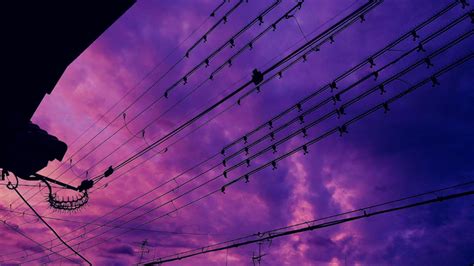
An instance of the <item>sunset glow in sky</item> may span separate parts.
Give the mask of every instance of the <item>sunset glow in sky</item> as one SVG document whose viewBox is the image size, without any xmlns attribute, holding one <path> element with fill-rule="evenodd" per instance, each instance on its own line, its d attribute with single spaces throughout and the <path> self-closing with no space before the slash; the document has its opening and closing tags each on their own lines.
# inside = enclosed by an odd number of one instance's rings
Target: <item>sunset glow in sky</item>
<svg viewBox="0 0 474 266">
<path fill-rule="evenodd" d="M 221 174 L 225 168 L 222 164 L 194 179 L 197 175 L 222 162 L 221 149 L 331 81 L 346 70 L 362 61 L 454 1 L 399 0 L 384 2 L 365 16 L 365 22 L 355 23 L 336 36 L 334 44 L 326 43 L 304 61 L 298 63 L 237 104 L 238 95 L 163 144 L 96 184 L 92 190 L 89 202 L 82 210 L 72 213 L 57 212 L 48 207 L 45 190 L 40 190 L 35 182 L 21 182 L 20 191 L 61 235 L 95 265 L 130 265 L 254 233 L 261 232 L 468 181 L 474 180 L 474 91 L 472 87 L 474 68 L 472 60 L 441 76 L 439 86 L 426 85 L 392 105 L 387 113 L 380 110 L 349 127 L 347 135 L 334 134 L 309 147 L 309 153 L 298 152 L 279 162 L 277 169 L 267 168 L 251 176 L 248 184 L 243 181 L 185 207 L 181 207 L 221 187 L 226 182 L 270 161 L 396 94 L 474 50 L 472 35 L 432 59 L 433 69 L 422 66 L 386 86 L 387 94 L 376 92 L 345 110 L 346 115 L 332 117 L 309 129 L 307 138 L 300 134 L 279 146 L 275 153 L 270 151 L 229 173 L 229 179 L 221 177 L 188 193 L 184 193 Z M 84 179 L 103 173 L 110 166 L 116 165 L 180 125 L 250 79 L 253 68 L 263 70 L 365 3 L 361 0 L 306 0 L 293 17 L 285 19 L 237 57 L 210 80 L 208 75 L 297 2 L 284 0 L 264 17 L 262 26 L 257 23 L 235 40 L 235 47 L 226 47 L 211 60 L 208 67 L 202 67 L 171 91 L 168 98 L 163 97 L 164 91 L 275 1 L 273 0 L 246 0 L 196 48 L 160 80 L 156 83 L 217 20 L 239 0 L 227 1 L 212 18 L 208 16 L 221 0 L 139 1 L 120 18 L 75 61 L 70 65 L 50 95 L 46 96 L 32 121 L 69 145 L 64 162 L 52 162 L 40 173 L 76 186 Z M 262 265 L 467 265 L 474 262 L 474 202 L 472 196 L 280 238 L 262 244 Z M 51 249 L 80 263 L 80 259 L 64 248 L 13 192 L 1 186 L 0 219 L 8 223 L 0 225 L 0 265 L 38 264 L 67 265 L 71 263 L 47 249 Z M 368 79 L 341 98 L 342 104 L 473 28 L 470 17 L 423 46 L 427 52 L 415 52 L 380 73 L 380 80 Z M 168 265 L 253 265 L 251 256 L 258 253 L 258 243 L 246 246 L 198 256 Z M 472 5 L 462 9 L 460 4 L 418 33 L 422 39 L 471 10 Z M 276 141 L 340 106 L 330 102 L 314 112 L 275 135 Z M 380 67 L 417 45 L 410 37 L 376 60 L 375 68 Z M 338 83 L 338 90 L 344 89 L 375 69 L 365 66 Z M 302 105 L 303 112 L 333 94 L 328 90 Z M 272 144 L 268 138 L 248 150 L 251 155 Z M 274 124 L 275 128 L 300 114 L 294 110 Z M 250 144 L 271 131 L 266 127 L 248 139 Z M 182 175 L 183 171 L 216 154 L 210 161 Z M 242 153 L 226 163 L 232 165 L 248 158 Z M 241 140 L 226 155 L 246 146 Z M 75 194 L 64 190 L 57 193 L 67 197 Z M 141 242 L 148 242 L 142 257 Z M 126 203 L 123 208 L 103 216 Z"/>
</svg>

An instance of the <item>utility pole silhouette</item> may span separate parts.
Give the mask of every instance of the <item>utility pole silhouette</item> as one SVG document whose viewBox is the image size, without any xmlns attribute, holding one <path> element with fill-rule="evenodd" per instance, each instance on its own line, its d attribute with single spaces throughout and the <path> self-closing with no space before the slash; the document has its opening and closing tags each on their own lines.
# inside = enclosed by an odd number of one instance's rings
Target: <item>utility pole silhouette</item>
<svg viewBox="0 0 474 266">
<path fill-rule="evenodd" d="M 146 238 L 142 243 L 141 241 L 140 249 L 140 253 L 139 264 L 143 261 L 144 255 L 144 254 L 148 254 L 150 251 L 151 250 L 147 248 L 148 242 L 148 241 Z"/>
<path fill-rule="evenodd" d="M 261 263 L 262 258 L 268 254 L 262 254 L 262 244 L 260 241 L 258 244 L 259 248 L 258 249 L 258 255 L 255 255 L 255 252 L 253 253 L 252 260 L 254 266 L 258 265 L 256 264 L 260 265 Z"/>
</svg>

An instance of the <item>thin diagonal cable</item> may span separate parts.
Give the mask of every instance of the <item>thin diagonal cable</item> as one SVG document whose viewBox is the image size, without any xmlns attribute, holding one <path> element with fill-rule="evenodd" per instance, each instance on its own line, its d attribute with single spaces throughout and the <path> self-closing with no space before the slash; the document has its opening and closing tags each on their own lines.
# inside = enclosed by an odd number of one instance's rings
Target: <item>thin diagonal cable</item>
<svg viewBox="0 0 474 266">
<path fill-rule="evenodd" d="M 119 114 L 92 138 L 77 151 L 72 155 L 70 156 L 71 158 L 81 150 L 94 139 L 103 132 L 115 121 L 125 112 L 141 98 L 149 91 L 155 86 L 168 74 L 186 57 L 184 56 L 170 68 L 156 81 L 146 90 L 138 97 L 123 111 Z M 68 171 L 76 164 L 85 157 L 84 155 L 79 161 L 75 161 L 71 166 L 71 167 L 62 172 L 58 177 L 62 176 Z M 163 96 L 151 103 L 146 109 L 149 109 L 153 105 L 160 100 L 164 98 Z M 132 121 L 143 113 L 146 110 L 144 110 L 133 118 Z M 38 194 L 42 189 L 28 198 L 30 199 Z M 50 175 L 60 168 L 60 166 L 55 169 L 48 175 Z M 107 140 L 114 136 L 118 131 L 106 139 Z M 93 151 L 98 148 L 99 145 L 92 150 Z M 196 67 L 191 71 L 194 71 L 198 68 Z M 92 152 L 88 152 L 86 156 L 90 154 Z M 200 67 L 204 64 L 201 62 Z M 272 5 L 272 9 L 276 6 Z M 123 125 L 119 130 L 123 129 Z M 276 2 L 279 4 L 279 0 Z M 239 35 L 243 33 L 242 31 Z"/>
<path fill-rule="evenodd" d="M 287 128 L 291 125 L 299 121 L 306 116 L 315 111 L 332 102 L 335 104 L 341 96 L 375 75 L 374 72 L 378 74 L 401 60 L 417 50 L 416 46 L 400 56 L 371 73 L 364 76 L 343 90 L 336 94 L 336 96 L 332 95 L 311 106 L 307 107 L 307 110 L 298 114 L 290 120 L 285 123 L 242 148 L 229 155 L 225 156 L 224 161 L 228 161 L 231 159 L 244 152 L 248 152 L 250 148 L 260 143 L 264 140 L 275 136 L 275 134 Z M 449 49 L 458 43 L 470 37 L 474 33 L 473 29 L 463 34 L 440 49 L 437 50 L 431 54 L 415 63 L 408 68 L 407 67 L 405 72 L 398 73 L 389 79 L 373 88 L 377 89 L 381 86 L 386 85 L 396 80 L 399 80 L 401 76 L 405 75 L 408 71 L 425 63 L 425 59 L 432 59 Z M 434 36 L 438 36 L 442 33 L 446 32 L 446 30 L 463 21 L 467 17 L 463 16 L 462 17 L 449 24 L 422 41 L 420 43 L 425 44 L 432 40 Z M 342 115 L 338 109 L 334 109 L 317 121 L 321 122 L 333 115 Z M 329 89 L 327 85 L 318 90 L 319 93 Z M 342 109 L 348 106 L 343 105 Z"/>
<path fill-rule="evenodd" d="M 454 1 L 431 17 L 415 27 L 410 30 L 406 33 L 390 43 L 390 44 L 368 57 L 375 60 L 382 55 L 397 45 L 411 36 L 412 32 L 416 32 L 422 29 L 452 9 L 459 4 L 459 1 Z M 333 80 L 337 83 L 369 63 L 368 60 L 364 60 L 364 61 L 353 67 Z M 291 111 L 297 109 L 296 104 L 291 106 L 268 121 L 275 121 L 279 119 Z M 297 102 L 302 104 L 308 101 L 318 95 L 321 91 L 329 88 L 329 84 L 324 87 L 310 95 Z M 257 127 L 253 130 L 244 135 L 248 137 L 263 129 L 267 127 L 267 122 Z M 242 141 L 242 138 L 238 138 L 223 148 L 224 152 L 231 147 Z M 241 97 L 242 100 L 248 95 L 256 91 L 256 89 L 253 91 L 248 93 Z"/>
<path fill-rule="evenodd" d="M 93 123 L 76 138 L 73 142 L 69 144 L 71 146 L 76 142 L 85 134 L 92 128 L 106 115 L 111 111 L 122 101 L 133 91 L 137 89 L 141 83 L 149 77 L 153 73 L 173 54 L 190 38 L 200 29 L 206 24 L 210 17 L 208 17 L 196 28 L 170 52 L 167 55 L 161 62 L 153 67 L 141 80 L 116 102 L 104 113 Z M 49 176 L 60 168 L 64 164 L 61 164 L 51 172 L 47 175 Z M 223 0 L 223 2 L 216 8 L 212 11 L 215 12 L 227 1 Z M 29 193 L 31 190 L 25 191 L 25 195 Z M 143 98 L 144 95 L 138 96 Z M 13 201 L 17 203 L 17 199 Z M 70 156 L 71 160 L 73 155 Z M 123 110 L 119 115 L 123 113 Z M 165 71 L 167 72 L 169 73 L 169 71 Z"/>
<path fill-rule="evenodd" d="M 228 16 L 234 12 L 244 1 L 243 0 L 239 0 L 230 10 L 226 12 L 226 14 L 219 19 L 206 33 L 204 33 L 203 37 L 202 37 L 197 41 L 187 50 L 187 54 L 188 54 L 197 47 L 200 43 L 205 42 L 206 42 L 207 38 L 208 35 L 218 27 L 221 23 L 225 23 L 227 20 Z"/>
<path fill-rule="evenodd" d="M 188 235 L 203 236 L 220 235 L 222 234 L 206 233 L 184 232 L 176 231 L 156 230 L 152 229 L 140 228 L 124 227 L 120 225 L 111 225 L 100 223 L 91 223 L 83 221 L 67 219 L 45 216 L 41 216 L 45 219 L 65 222 L 69 223 L 84 224 L 95 226 L 102 226 L 114 228 L 130 229 L 131 230 L 149 232 L 160 233 L 174 235 Z M 11 212 L 17 214 L 38 217 L 34 214 L 26 213 L 15 211 L 0 207 L 0 211 Z M 24 224 L 31 224 L 31 221 L 28 221 Z M 36 244 L 40 244 L 37 241 Z M 63 257 L 66 258 L 68 257 Z"/>
<path fill-rule="evenodd" d="M 380 86 L 385 86 L 396 80 L 401 76 L 405 75 L 424 63 L 424 59 L 422 59 L 413 64 L 379 84 L 367 90 L 346 102 L 339 108 L 332 110 L 310 122 L 306 123 L 304 127 L 297 129 L 281 139 L 266 147 L 261 149 L 256 153 L 247 157 L 247 159 L 236 164 L 226 169 L 225 172 L 227 173 L 241 166 L 246 164 L 269 151 L 273 150 L 275 151 L 277 147 L 315 126 L 328 119 L 337 115 L 338 118 L 345 114 L 341 114 L 341 109 L 346 110 L 349 106 L 353 105 L 373 93 L 380 90 Z M 474 32 L 472 29 L 471 31 L 461 36 L 440 49 L 436 51 L 427 58 L 433 58 L 448 50 L 455 45 L 471 36 Z M 324 104 L 331 102 L 331 96 L 313 107 L 314 109 L 318 109 Z M 271 137 L 271 132 L 255 142 L 259 144 L 262 140 Z M 272 133 L 277 132 L 288 126 L 286 124 L 272 131 Z M 355 87 L 351 85 L 340 93 L 339 94 L 345 93 Z M 287 123 L 293 123 L 299 120 L 299 115 Z M 236 154 L 241 153 L 244 149 L 241 150 L 224 159 L 224 162 L 227 158 L 236 156 Z M 360 84 L 359 81 L 353 84 Z M 254 141 L 253 145 L 256 145 Z M 368 75 L 369 77 L 373 75 Z"/>
<path fill-rule="evenodd" d="M 210 17 L 208 17 L 195 29 L 183 40 L 157 65 L 150 71 L 145 75 L 145 77 L 140 80 L 137 85 L 134 86 L 133 89 L 128 91 L 122 98 L 106 111 L 106 113 L 101 116 L 95 123 L 86 130 L 87 131 L 92 127 L 114 108 L 125 98 L 143 82 L 147 78 L 173 54 L 190 38 L 201 28 L 206 24 Z M 169 74 L 184 58 L 184 56 L 180 59 L 166 71 L 161 76 L 158 80 L 158 82 L 165 76 Z M 153 87 L 159 83 L 154 82 L 152 86 L 150 86 L 146 89 L 144 93 L 140 94 L 130 105 L 134 104 L 153 88 Z M 117 115 L 119 116 L 126 112 L 131 106 L 127 106 L 124 110 Z M 79 151 L 77 151 L 70 156 L 70 160 Z M 108 126 L 112 123 L 119 118 L 115 118 L 110 122 Z M 57 169 L 54 170 L 47 175 L 53 174 Z M 219 9 L 221 5 L 219 5 L 215 10 Z M 78 140 L 74 140 L 73 143 L 77 141 Z M 84 131 L 81 135 L 85 134 Z M 89 142 L 84 145 L 86 145 L 91 142 Z"/>
<path fill-rule="evenodd" d="M 378 110 L 383 109 L 388 105 L 400 99 L 410 93 L 432 81 L 432 77 L 438 77 L 458 66 L 470 60 L 474 57 L 474 53 L 472 52 L 467 55 L 450 64 L 429 77 L 419 82 L 415 85 L 404 91 L 392 97 L 380 104 L 376 105 L 344 123 L 341 123 L 341 126 L 337 126 L 326 131 L 322 134 L 282 155 L 273 160 L 266 163 L 250 171 L 246 174 L 234 179 L 223 186 L 221 190 L 225 190 L 225 188 L 238 182 L 250 178 L 248 177 L 270 166 L 275 167 L 276 163 L 298 152 L 303 151 L 312 145 L 338 132 L 339 132 L 342 137 L 342 134 L 346 132 L 342 129 L 348 127 L 348 126 L 357 122 Z"/>
<path fill-rule="evenodd" d="M 235 53 L 226 60 L 218 67 L 211 73 L 209 79 L 213 79 L 216 75 L 219 72 L 227 65 L 231 66 L 237 57 L 241 55 L 244 51 L 253 49 L 256 41 L 257 41 L 267 33 L 273 29 L 273 31 L 276 31 L 278 25 L 283 21 L 288 18 L 289 14 L 301 9 L 303 2 L 299 1 L 285 13 L 274 21 L 266 28 L 249 41 L 243 46 Z"/>
<path fill-rule="evenodd" d="M 348 211 L 337 214 L 284 227 L 257 233 L 218 243 L 199 248 L 177 253 L 156 259 L 151 260 L 143 265 L 148 265 L 161 264 L 177 260 L 181 260 L 203 254 L 240 247 L 254 243 L 260 243 L 284 236 L 323 228 L 373 216 L 402 210 L 419 206 L 431 204 L 463 197 L 474 195 L 474 190 L 453 193 L 445 196 L 438 196 L 432 199 L 422 201 L 382 210 L 376 210 L 370 213 L 367 213 L 368 210 L 405 201 L 409 199 L 420 198 L 424 196 L 452 189 L 451 187 L 435 190 L 426 192 L 374 205 Z M 344 216 L 351 214 L 363 212 L 365 210 L 364 214 L 325 223 L 315 224 L 316 223 L 322 221 Z M 452 187 L 458 188 L 465 185 L 461 184 Z M 472 185 L 473 181 L 467 185 Z"/>
<path fill-rule="evenodd" d="M 305 44 L 263 72 L 263 74 L 267 74 L 279 66 L 297 56 L 306 50 L 317 42 L 322 38 L 329 34 L 333 35 L 335 31 L 341 32 L 337 30 L 343 29 L 352 24 L 360 15 L 368 12 L 380 4 L 382 1 L 369 1 L 368 3 L 359 8 L 339 22 L 334 25 Z M 214 104 L 186 122 L 153 143 L 149 146 L 128 159 L 115 166 L 114 169 L 118 169 L 135 160 L 164 141 L 172 137 L 199 119 L 239 93 L 254 82 L 250 80 Z M 96 177 L 97 178 L 105 177 L 103 174 Z"/>
<path fill-rule="evenodd" d="M 154 82 L 131 103 L 101 130 L 87 142 L 83 145 L 74 153 L 69 157 L 71 158 L 84 148 L 93 140 L 97 137 L 103 132 L 124 113 L 129 110 L 132 106 L 153 88 L 165 77 L 180 63 L 187 57 L 183 56 L 175 63 L 163 74 Z M 155 101 L 136 116 L 131 120 L 133 121 L 137 117 L 141 115 L 144 111 L 150 108 L 159 101 L 165 97 L 161 97 L 155 100 Z M 238 4 L 233 7 L 230 12 L 226 13 L 227 16 L 234 11 L 244 0 L 240 0 Z M 218 23 L 217 23 L 212 26 L 212 30 L 209 30 L 208 32 L 212 31 L 222 22 L 223 18 L 221 18 Z M 191 74 L 204 64 L 200 62 L 200 64 L 194 67 L 190 72 Z M 62 172 L 59 176 L 61 176 L 70 169 L 65 170 L 67 171 Z M 81 158 L 73 164 L 76 164 L 84 158 Z M 47 175 L 53 174 L 58 168 L 53 171 Z M 120 130 L 124 128 L 122 127 Z"/>
<path fill-rule="evenodd" d="M 329 22 L 335 18 L 339 16 L 343 13 L 349 9 L 357 3 L 357 0 L 350 5 L 331 18 L 311 32 L 311 34 L 315 32 L 317 30 L 322 26 L 326 25 Z M 305 39 L 301 38 L 301 39 L 294 43 L 294 44 L 290 46 L 293 47 L 303 40 Z M 268 65 L 268 63 L 276 59 L 278 57 L 276 56 L 268 62 L 267 63 L 266 65 Z M 142 163 L 147 161 L 151 159 L 153 157 L 150 157 L 143 161 L 142 162 Z M 231 107 L 233 107 L 237 105 L 236 103 L 233 103 L 232 106 L 228 106 Z M 140 164 L 138 164 L 134 166 L 133 169 L 134 169 Z M 113 179 L 113 180 L 108 183 L 111 183 L 113 182 L 117 179 Z M 100 187 L 103 188 L 104 186 L 104 185 Z M 162 152 L 164 150 L 163 148 Z"/>
<path fill-rule="evenodd" d="M 6 227 L 15 232 L 19 234 L 30 241 L 34 243 L 39 247 L 41 247 L 45 250 L 50 250 L 52 253 L 62 257 L 74 263 L 75 261 L 71 259 L 68 257 L 61 255 L 63 254 L 58 253 L 52 249 L 50 248 L 45 247 L 45 246 L 32 238 L 25 233 L 20 230 L 14 226 L 10 225 L 7 221 L 3 220 L 2 222 Z M 1 263 L 5 262 L 6 261 L 2 259 L 0 262 Z"/>
<path fill-rule="evenodd" d="M 65 246 L 75 254 L 87 263 L 87 264 L 92 265 L 89 260 L 88 260 L 78 252 L 61 238 L 61 237 L 43 218 L 29 203 L 22 195 L 18 190 L 17 188 L 14 188 L 14 190 L 17 194 L 24 202 L 35 214 L 50 230 L 57 238 L 59 240 L 63 243 L 64 247 Z"/>
<path fill-rule="evenodd" d="M 439 76 L 447 72 L 473 58 L 474 54 L 470 52 L 470 54 L 445 67 L 441 70 L 437 72 L 434 76 Z M 168 215 L 205 198 L 222 190 L 223 189 L 217 189 L 174 210 L 166 214 L 154 218 L 139 225 L 138 226 L 144 225 Z M 384 103 L 391 103 L 398 100 L 404 96 L 425 84 L 431 80 L 431 77 L 420 82 L 416 85 L 401 93 L 394 96 Z M 250 175 L 252 175 L 271 165 L 271 162 L 270 162 L 250 171 L 246 174 L 227 183 L 222 187 L 227 187 L 232 185 Z M 379 104 L 366 111 L 345 123 L 347 126 L 357 122 L 369 114 L 373 113 L 377 110 L 382 108 L 383 104 Z M 204 186 L 222 176 L 220 175 L 207 181 L 185 192 L 164 204 L 157 206 L 155 209 L 168 203 L 172 202 L 197 189 Z M 306 143 L 305 145 L 311 145 L 337 132 L 337 127 L 330 130 L 318 137 Z M 303 145 L 283 155 L 272 161 L 279 161 L 294 154 L 303 149 L 304 145 Z M 141 217 L 154 210 L 149 211 L 135 218 Z M 104 232 L 91 238 L 88 241 L 99 236 L 104 234 Z M 82 249 L 84 250 L 92 247 L 98 245 L 98 244 Z M 119 236 L 123 234 L 127 232 L 122 232 Z M 131 220 L 124 222 L 126 223 Z"/>
<path fill-rule="evenodd" d="M 185 95 L 182 97 L 175 103 L 164 111 L 160 113 L 157 117 L 152 120 L 135 134 L 134 134 L 125 141 L 99 160 L 94 163 L 87 171 L 89 171 L 96 166 L 114 154 L 120 149 L 131 141 L 139 134 L 147 129 L 161 119 L 161 118 L 174 109 L 183 102 L 194 93 L 208 82 L 212 78 L 204 80 Z M 254 42 L 257 40 L 271 28 L 271 26 L 263 31 L 250 42 Z M 284 18 L 289 12 L 293 12 L 293 10 L 297 8 L 301 4 L 297 4 L 292 8 L 284 15 L 280 18 Z M 274 25 L 282 21 L 279 19 L 271 25 Z M 236 54 L 235 54 L 229 58 L 235 58 Z M 238 55 L 243 50 L 241 49 L 237 54 Z M 222 69 L 222 65 L 221 66 L 217 69 Z M 245 46 L 242 48 L 244 49 L 247 47 Z M 216 74 L 216 71 L 212 72 Z M 227 63 L 222 64 L 224 65 Z M 213 76 L 213 74 L 210 75 Z"/>
<path fill-rule="evenodd" d="M 145 112 L 159 101 L 163 99 L 168 97 L 169 92 L 174 88 L 176 88 L 186 77 L 186 79 L 196 71 L 206 65 L 206 60 L 214 56 L 225 48 L 230 43 L 227 41 L 213 52 L 209 56 L 194 67 L 189 71 L 186 74 L 167 89 L 166 88 L 165 94 L 159 97 L 159 98 L 152 102 L 129 121 L 129 123 L 135 120 Z M 91 150 L 79 159 L 75 161 L 75 165 L 84 159 L 96 150 L 113 137 L 125 127 L 125 125 L 115 131 L 114 133 L 98 144 Z M 247 30 L 254 24 L 256 23 L 257 19 L 256 17 L 253 21 L 248 24 L 237 33 L 232 39 L 234 39 L 241 35 Z M 282 1 L 277 0 L 269 7 L 258 16 L 261 16 L 266 14 L 278 5 Z M 64 171 L 58 176 L 55 178 L 58 178 L 65 174 L 68 170 Z M 121 114 L 116 117 L 117 120 L 121 115 Z"/>
<path fill-rule="evenodd" d="M 341 11 L 341 13 L 342 13 L 342 12 Z"/>
</svg>

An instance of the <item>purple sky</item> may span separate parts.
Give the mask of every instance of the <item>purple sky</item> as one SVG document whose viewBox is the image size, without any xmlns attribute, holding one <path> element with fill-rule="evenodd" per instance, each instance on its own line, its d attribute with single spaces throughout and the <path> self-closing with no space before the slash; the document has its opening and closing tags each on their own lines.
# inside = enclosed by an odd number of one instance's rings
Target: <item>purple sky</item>
<svg viewBox="0 0 474 266">
<path fill-rule="evenodd" d="M 226 145 L 329 82 L 346 69 L 360 62 L 453 1 L 400 0 L 385 2 L 367 15 L 365 23 L 356 23 L 338 36 L 334 44 L 327 44 L 317 53 L 283 73 L 283 78 L 270 81 L 259 94 L 253 94 L 203 127 L 169 147 L 168 152 L 152 156 L 237 100 L 232 100 L 158 148 L 98 184 L 108 186 L 90 194 L 90 203 L 82 210 L 73 214 L 53 212 L 46 204 L 44 191 L 29 199 L 43 216 L 76 221 L 48 220 L 76 248 L 96 265 L 129 265 L 139 262 L 141 241 L 148 239 L 150 252 L 143 256 L 147 260 L 253 233 L 288 225 L 471 180 L 474 174 L 473 91 L 471 87 L 474 65 L 471 61 L 440 78 L 441 86 L 433 88 L 429 85 L 395 103 L 388 114 L 379 111 L 351 127 L 348 134 L 341 138 L 335 135 L 309 147 L 310 154 L 298 153 L 279 163 L 277 170 L 267 169 L 253 176 L 248 184 L 240 182 L 224 194 L 218 193 L 179 211 L 141 227 L 146 230 L 128 232 L 94 225 L 75 231 L 81 225 L 126 203 L 219 151 Z M 296 21 L 309 39 L 365 2 L 344 0 L 306 1 L 293 18 L 284 21 L 255 43 L 253 51 L 246 51 L 217 75 L 180 103 L 184 96 L 207 78 L 211 71 L 292 6 L 296 1 L 285 0 L 264 18 L 265 24 L 251 28 L 236 41 L 236 48 L 226 48 L 211 61 L 209 67 L 200 69 L 189 78 L 189 83 L 175 87 L 168 99 L 162 99 L 100 146 L 96 147 L 125 124 L 121 117 L 72 157 L 72 169 L 67 159 L 118 115 L 182 56 L 191 45 L 238 0 L 228 2 L 194 34 L 187 38 L 208 16 L 220 0 L 139 1 L 82 54 L 66 71 L 51 95 L 46 97 L 32 120 L 70 146 L 64 164 L 50 176 L 74 184 L 85 178 L 85 170 L 93 177 L 128 157 L 147 144 L 139 136 L 120 148 L 122 143 L 158 117 L 145 131 L 146 142 L 151 143 L 250 78 L 252 68 L 264 69 L 305 41 Z M 264 245 L 263 265 L 467 265 L 474 262 L 474 203 L 471 197 L 437 205 L 404 211 L 275 240 L 271 246 Z M 163 94 L 167 88 L 268 6 L 274 0 L 252 0 L 242 5 L 221 25 L 180 64 L 126 112 L 126 120 L 130 119 Z M 131 219 L 222 173 L 223 166 L 110 224 L 130 228 L 164 214 L 222 186 L 223 178 L 127 223 Z M 46 242 L 45 247 L 59 251 L 63 248 L 53 236 L 9 190 L 2 188 L 1 210 L 12 208 L 19 213 L 1 211 L 1 217 L 38 242 Z M 2 247 L 0 258 L 12 264 L 26 262 L 31 265 L 49 262 L 46 254 L 50 253 L 2 224 L 0 231 Z M 251 254 L 259 249 L 257 244 L 200 256 L 169 265 L 227 265 L 252 265 Z M 138 207 L 198 174 L 223 159 L 219 157 L 95 223 L 104 224 Z M 471 37 L 433 60 L 437 68 L 473 51 L 474 43 Z M 426 77 L 430 72 L 423 67 L 388 86 L 389 96 Z M 428 54 L 472 27 L 468 19 L 426 46 Z M 420 33 L 422 38 L 469 10 L 458 6 Z M 279 147 L 277 154 L 269 152 L 251 163 L 253 168 L 303 143 L 304 139 L 299 136 Z M 348 117 L 383 101 L 378 92 L 347 110 Z M 414 45 L 409 39 L 376 62 L 379 67 Z M 423 57 L 415 53 L 381 74 L 383 79 Z M 331 119 L 309 130 L 309 138 L 313 138 L 344 120 Z M 337 85 L 346 87 L 371 71 L 366 66 Z M 343 102 L 376 84 L 372 78 L 347 95 Z M 100 117 L 158 64 L 157 68 L 111 111 Z M 330 104 L 305 119 L 310 121 L 333 109 Z M 22 187 L 20 191 L 28 198 L 37 192 L 38 188 Z M 308 108 L 331 94 L 325 92 L 307 103 Z M 41 173 L 48 174 L 62 164 L 54 161 Z M 244 165 L 229 176 L 234 178 L 250 169 Z M 278 138 L 301 127 L 298 122 L 276 137 Z M 67 263 L 55 254 L 48 258 L 56 264 Z M 121 173 L 146 159 L 150 159 L 125 175 Z M 78 140 L 74 142 L 97 118 L 98 123 Z M 249 152 L 271 145 L 266 140 Z M 235 163 L 246 158 L 242 154 L 230 162 Z M 293 110 L 282 122 L 298 113 Z M 166 56 L 184 41 L 174 54 Z M 269 131 L 265 129 L 248 141 Z M 177 103 L 167 114 L 160 115 Z"/>
</svg>

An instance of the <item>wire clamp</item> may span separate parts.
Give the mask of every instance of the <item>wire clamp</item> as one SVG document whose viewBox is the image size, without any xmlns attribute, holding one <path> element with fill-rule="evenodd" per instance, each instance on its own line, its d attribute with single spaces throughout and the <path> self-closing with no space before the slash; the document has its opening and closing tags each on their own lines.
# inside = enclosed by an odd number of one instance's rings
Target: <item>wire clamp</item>
<svg viewBox="0 0 474 266">
<path fill-rule="evenodd" d="M 432 87 L 434 87 L 438 85 L 440 85 L 440 83 L 436 76 L 431 76 L 430 79 L 432 83 Z"/>
<path fill-rule="evenodd" d="M 299 113 L 300 112 L 302 111 L 302 104 L 301 103 L 297 103 L 296 106 L 296 107 Z"/>
<path fill-rule="evenodd" d="M 249 176 L 247 173 L 244 177 L 245 181 L 245 183 L 249 183 Z"/>
<path fill-rule="evenodd" d="M 417 47 L 417 52 L 426 52 L 426 51 L 422 43 L 420 42 Z"/>
<path fill-rule="evenodd" d="M 302 115 L 298 116 L 298 118 L 300 122 L 300 124 L 302 124 L 306 121 L 304 121 L 304 117 L 305 116 Z"/>
<path fill-rule="evenodd" d="M 244 149 L 245 155 L 249 155 L 249 148 L 248 147 L 244 147 Z"/>
<path fill-rule="evenodd" d="M 302 146 L 303 150 L 303 154 L 305 155 L 309 153 L 307 145 L 304 145 Z"/>
<path fill-rule="evenodd" d="M 380 95 L 384 95 L 382 94 L 386 93 L 385 87 L 384 84 L 380 84 L 378 87 L 380 91 Z"/>
<path fill-rule="evenodd" d="M 416 31 L 414 30 L 412 31 L 410 32 L 412 33 L 410 33 L 413 38 L 413 41 L 415 41 L 420 38 L 420 37 Z"/>
<path fill-rule="evenodd" d="M 274 132 L 271 132 L 270 135 L 271 141 L 275 140 L 275 136 Z"/>
<path fill-rule="evenodd" d="M 337 115 L 337 118 L 340 119 L 340 117 L 346 114 L 345 112 L 345 108 L 342 106 L 340 107 L 335 110 Z"/>
<path fill-rule="evenodd" d="M 341 101 L 341 98 L 339 93 L 333 96 L 331 96 L 332 102 L 333 100 L 333 105 L 336 105 L 337 102 Z"/>
<path fill-rule="evenodd" d="M 378 81 L 377 80 L 379 76 L 379 71 L 375 71 L 372 73 L 374 77 L 374 81 Z"/>
<path fill-rule="evenodd" d="M 374 61 L 373 57 L 369 57 L 368 60 L 369 65 L 370 63 L 370 68 L 372 68 L 376 66 L 375 62 Z"/>
<path fill-rule="evenodd" d="M 341 125 L 343 126 L 340 126 L 336 129 L 340 132 L 339 133 L 341 137 L 345 132 L 347 134 L 348 133 L 347 126 L 345 125 Z"/>
<path fill-rule="evenodd" d="M 308 136 L 307 131 L 307 129 L 306 128 L 302 128 L 303 137 L 307 137 Z"/>
<path fill-rule="evenodd" d="M 271 163 L 272 167 L 272 171 L 273 170 L 277 169 L 277 165 L 276 161 L 272 161 Z"/>
<path fill-rule="evenodd" d="M 434 64 L 432 63 L 430 58 L 428 57 L 427 56 L 424 60 L 425 64 L 426 62 L 427 68 L 434 67 Z"/>
<path fill-rule="evenodd" d="M 388 102 L 384 102 L 382 105 L 383 109 L 384 109 L 384 113 L 388 113 L 389 110 L 390 112 L 389 104 L 388 106 Z"/>
</svg>

